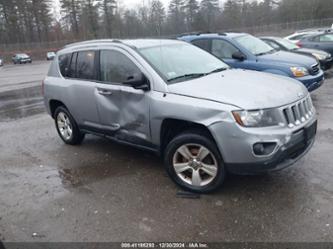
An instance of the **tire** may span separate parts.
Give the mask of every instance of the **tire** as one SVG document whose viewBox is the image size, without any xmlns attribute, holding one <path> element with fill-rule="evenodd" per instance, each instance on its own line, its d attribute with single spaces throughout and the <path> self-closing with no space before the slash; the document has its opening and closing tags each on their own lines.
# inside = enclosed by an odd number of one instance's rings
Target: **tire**
<svg viewBox="0 0 333 249">
<path fill-rule="evenodd" d="M 59 106 L 56 110 L 54 114 L 55 125 L 58 133 L 60 137 L 64 142 L 65 143 L 71 145 L 76 145 L 81 144 L 84 138 L 85 134 L 81 132 L 76 122 L 72 116 L 69 112 L 64 106 Z"/>
<path fill-rule="evenodd" d="M 175 137 L 167 146 L 164 152 L 164 162 L 167 172 L 174 182 L 184 189 L 192 192 L 203 193 L 212 192 L 223 184 L 226 173 L 223 160 L 215 143 L 212 138 L 207 135 L 202 134 L 199 130 L 190 132 L 183 133 Z M 186 159 L 179 151 L 184 152 L 184 145 L 192 155 L 196 160 L 190 157 L 190 160 Z M 210 154 L 200 153 L 204 158 L 200 158 L 199 152 L 202 147 L 203 152 L 208 150 Z M 179 163 L 178 174 L 176 171 L 174 163 Z M 186 170 L 181 171 L 185 166 Z M 207 174 L 207 169 L 211 173 Z M 194 178 L 193 175 L 200 176 Z"/>
</svg>

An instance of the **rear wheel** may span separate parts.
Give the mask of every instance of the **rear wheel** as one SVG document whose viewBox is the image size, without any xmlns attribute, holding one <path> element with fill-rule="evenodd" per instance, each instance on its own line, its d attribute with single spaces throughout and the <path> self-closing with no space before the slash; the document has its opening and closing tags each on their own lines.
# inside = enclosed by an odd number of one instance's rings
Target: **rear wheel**
<svg viewBox="0 0 333 249">
<path fill-rule="evenodd" d="M 176 136 L 168 145 L 165 151 L 165 165 L 168 173 L 175 182 L 183 188 L 194 192 L 205 193 L 210 192 L 218 188 L 223 183 L 225 176 L 225 171 L 223 162 L 217 147 L 211 138 L 198 132 L 188 132 Z"/>
<path fill-rule="evenodd" d="M 55 119 L 55 123 L 58 133 L 61 138 L 66 144 L 75 145 L 79 144 L 83 141 L 84 137 L 84 133 L 81 132 L 77 124 L 74 119 L 69 112 L 65 107 L 62 106 L 57 108 L 54 115 Z"/>
</svg>

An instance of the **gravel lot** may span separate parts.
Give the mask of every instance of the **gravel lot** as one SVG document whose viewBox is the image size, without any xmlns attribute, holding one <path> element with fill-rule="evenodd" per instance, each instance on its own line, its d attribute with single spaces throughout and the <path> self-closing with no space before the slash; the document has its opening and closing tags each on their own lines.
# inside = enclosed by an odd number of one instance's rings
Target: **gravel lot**
<svg viewBox="0 0 333 249">
<path fill-rule="evenodd" d="M 310 152 L 294 166 L 283 171 L 261 176 L 230 176 L 220 190 L 210 195 L 190 196 L 199 198 L 183 198 L 178 195 L 180 189 L 167 177 L 159 158 L 151 154 L 116 144 L 105 139 L 89 135 L 81 146 L 74 147 L 64 145 L 56 133 L 52 119 L 44 113 L 39 85 L 47 71 L 48 63 L 34 61 L 32 65 L 6 66 L 0 69 L 0 241 L 14 241 L 187 241 L 266 241 L 333 241 L 333 163 L 332 159 L 333 145 L 333 79 L 327 80 L 321 88 L 312 94 L 318 113 L 319 125 L 316 143 Z M 333 76 L 332 71 L 326 75 L 329 78 Z"/>
</svg>

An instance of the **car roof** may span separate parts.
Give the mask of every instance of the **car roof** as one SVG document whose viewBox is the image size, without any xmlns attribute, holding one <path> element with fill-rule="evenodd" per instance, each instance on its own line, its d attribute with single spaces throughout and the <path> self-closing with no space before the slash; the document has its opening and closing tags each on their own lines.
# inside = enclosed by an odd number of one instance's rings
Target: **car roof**
<svg viewBox="0 0 333 249">
<path fill-rule="evenodd" d="M 178 39 L 187 40 L 194 40 L 202 38 L 233 38 L 245 35 L 249 35 L 246 33 L 228 32 L 224 33 L 200 33 L 186 34 L 178 36 Z"/>
</svg>

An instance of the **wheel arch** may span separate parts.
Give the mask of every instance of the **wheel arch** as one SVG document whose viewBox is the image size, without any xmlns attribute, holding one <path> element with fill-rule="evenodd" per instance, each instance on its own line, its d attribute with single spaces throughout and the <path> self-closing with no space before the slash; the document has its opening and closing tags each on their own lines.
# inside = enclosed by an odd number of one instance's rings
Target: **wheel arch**
<svg viewBox="0 0 333 249">
<path fill-rule="evenodd" d="M 68 109 L 65 104 L 61 101 L 55 99 L 51 99 L 49 102 L 50 113 L 53 119 L 54 117 L 55 112 L 58 107 L 63 106 L 67 109 Z"/>
<path fill-rule="evenodd" d="M 215 144 L 216 142 L 208 127 L 202 124 L 190 121 L 180 119 L 172 118 L 167 118 L 162 121 L 160 132 L 160 153 L 163 155 L 166 147 L 173 138 L 182 133 L 186 131 L 197 133 L 204 135 L 210 138 Z"/>
</svg>

